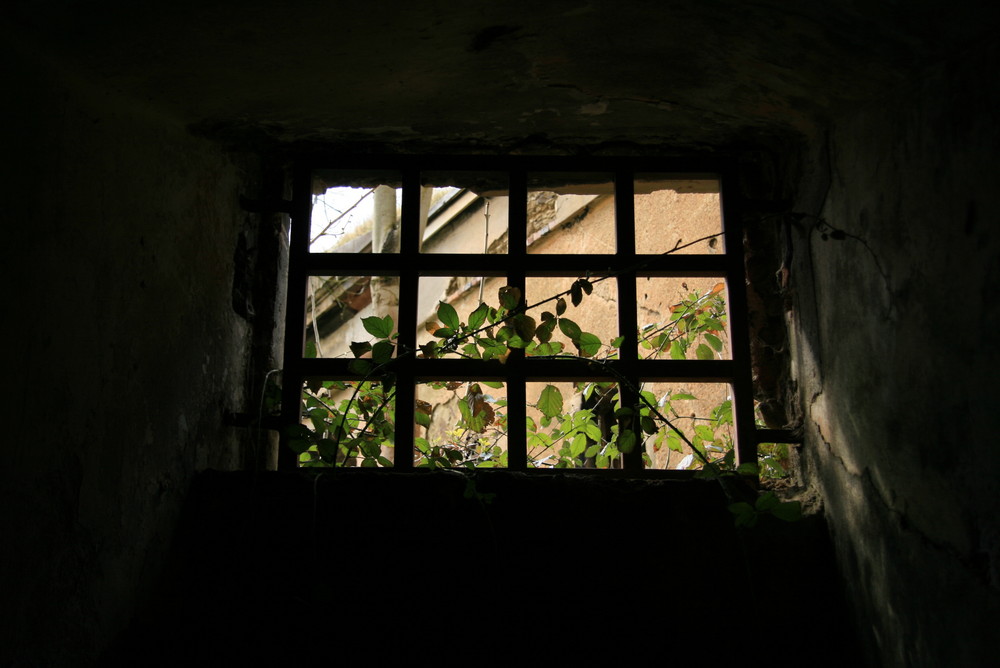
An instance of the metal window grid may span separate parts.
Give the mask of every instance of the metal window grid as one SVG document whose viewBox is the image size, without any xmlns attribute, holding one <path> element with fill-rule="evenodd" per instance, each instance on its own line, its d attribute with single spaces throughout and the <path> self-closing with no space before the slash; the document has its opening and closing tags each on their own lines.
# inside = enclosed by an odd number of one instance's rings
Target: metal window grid
<svg viewBox="0 0 1000 668">
<path fill-rule="evenodd" d="M 626 336 L 618 360 L 611 360 L 619 376 L 637 387 L 639 380 L 729 383 L 732 391 L 737 463 L 756 461 L 757 444 L 775 436 L 772 430 L 755 429 L 741 221 L 735 171 L 725 163 L 684 159 L 506 157 L 316 156 L 297 163 L 293 171 L 289 254 L 281 422 L 286 425 L 299 423 L 302 386 L 306 378 L 358 380 L 348 369 L 349 360 L 304 358 L 307 285 L 310 276 L 333 275 L 395 276 L 399 278 L 398 355 L 392 370 L 396 376 L 395 471 L 412 470 L 414 441 L 415 383 L 428 380 L 500 380 L 507 384 L 508 424 L 524 425 L 526 382 L 616 379 L 597 372 L 591 364 L 578 359 L 534 359 L 514 349 L 505 362 L 462 359 L 419 359 L 402 351 L 416 350 L 418 279 L 423 276 L 471 275 L 504 278 L 524 294 L 527 276 L 580 277 L 616 273 L 619 305 L 636 303 L 636 276 L 675 277 L 717 277 L 726 280 L 731 360 L 650 360 L 638 358 L 636 338 Z M 399 254 L 310 253 L 310 241 L 313 171 L 318 169 L 402 173 L 401 241 Z M 509 177 L 508 253 L 504 255 L 420 253 L 419 230 L 421 173 L 426 172 L 506 172 Z M 526 252 L 528 173 L 613 173 L 617 253 L 613 254 L 533 255 Z M 633 201 L 634 176 L 638 173 L 668 174 L 678 179 L 707 178 L 719 181 L 725 252 L 713 255 L 636 255 Z M 527 470 L 526 436 L 522 429 L 508 430 L 508 470 Z M 618 307 L 619 333 L 637 332 L 637 310 Z M 283 440 L 279 453 L 279 470 L 296 469 L 298 459 Z M 640 473 L 643 467 L 640 447 L 624 457 L 625 473 Z"/>
</svg>

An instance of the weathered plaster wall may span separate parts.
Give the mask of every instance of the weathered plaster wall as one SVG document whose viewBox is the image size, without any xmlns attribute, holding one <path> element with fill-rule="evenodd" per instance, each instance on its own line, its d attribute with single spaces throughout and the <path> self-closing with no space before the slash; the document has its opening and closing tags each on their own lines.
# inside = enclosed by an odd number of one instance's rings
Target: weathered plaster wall
<svg viewBox="0 0 1000 668">
<path fill-rule="evenodd" d="M 808 441 L 806 450 L 810 476 L 822 494 L 863 637 L 873 663 L 882 666 L 980 666 L 993 664 L 1000 647 L 1000 455 L 996 434 L 996 371 L 1000 366 L 996 345 L 1000 311 L 994 291 L 1000 280 L 1000 202 L 997 198 L 995 161 L 1000 149 L 1000 132 L 987 111 L 998 107 L 998 88 L 981 77 L 1000 65 L 1000 47 L 994 42 L 974 45 L 956 59 L 933 66 L 876 102 L 837 117 L 829 136 L 829 190 L 817 214 L 852 236 L 823 241 L 817 229 L 796 238 L 797 354 Z M 800 190 L 805 195 L 823 180 L 817 178 Z"/>
<path fill-rule="evenodd" d="M 996 10 L 980 0 L 857 3 L 852 0 L 736 3 L 524 3 L 526 10 L 495 2 L 371 12 L 368 6 L 226 2 L 158 7 L 154 21 L 142 4 L 13 1 L 4 16 L 20 22 L 1 42 L 31 41 L 123 97 L 79 87 L 20 57 L 0 57 L 5 96 L 3 281 L 7 285 L 3 416 L 8 428 L 0 488 L 2 610 L 13 618 L 0 624 L 0 650 L 50 665 L 81 662 L 120 627 L 156 569 L 173 507 L 193 467 L 233 464 L 233 434 L 220 428 L 220 412 L 236 397 L 246 328 L 230 312 L 229 276 L 240 219 L 228 194 L 238 187 L 238 170 L 207 144 L 193 140 L 171 118 L 150 113 L 129 100 L 141 100 L 235 146 L 306 143 L 454 150 L 707 152 L 761 146 L 834 123 L 830 141 L 833 183 L 824 205 L 808 197 L 827 188 L 823 178 L 806 180 L 800 206 L 859 236 L 873 249 L 886 277 L 858 240 L 796 242 L 796 344 L 810 440 L 806 458 L 831 518 L 840 556 L 874 660 L 889 665 L 975 665 L 989 662 L 997 605 L 996 451 L 993 430 L 996 307 L 988 291 L 997 280 L 995 173 L 996 52 L 979 46 L 961 65 L 915 70 L 996 33 Z M 810 174 L 825 171 L 825 152 L 817 148 Z"/>
<path fill-rule="evenodd" d="M 232 308 L 233 261 L 237 238 L 246 218 L 237 208 L 239 194 L 249 188 L 248 173 L 208 142 L 192 138 L 178 122 L 150 112 L 139 103 L 75 79 L 64 65 L 60 73 L 38 53 L 17 47 L 2 58 L 4 87 L 18 92 L 5 106 L 3 182 L 5 190 L 3 224 L 4 346 L 3 421 L 6 427 L 0 478 L 0 533 L 2 537 L 0 659 L 2 665 L 86 666 L 130 618 L 159 573 L 180 504 L 195 471 L 206 467 L 233 468 L 242 461 L 243 434 L 223 425 L 223 411 L 244 408 L 245 361 L 251 327 Z"/>
</svg>

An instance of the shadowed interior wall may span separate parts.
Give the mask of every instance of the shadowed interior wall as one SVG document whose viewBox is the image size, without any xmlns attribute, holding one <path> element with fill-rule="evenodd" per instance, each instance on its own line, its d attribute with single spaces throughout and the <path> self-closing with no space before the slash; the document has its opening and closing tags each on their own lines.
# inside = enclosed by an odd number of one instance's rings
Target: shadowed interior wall
<svg viewBox="0 0 1000 668">
<path fill-rule="evenodd" d="M 249 327 L 232 309 L 233 253 L 245 218 L 236 205 L 249 174 L 209 142 L 191 137 L 179 123 L 131 100 L 76 81 L 66 67 L 57 73 L 42 55 L 25 50 L 3 58 L 5 87 L 18 93 L 7 105 L 5 123 L 14 128 L 4 143 L 3 180 L 7 196 L 3 209 L 5 370 L 3 410 L 7 427 L 0 478 L 3 544 L 0 584 L 4 622 L 0 625 L 0 663 L 22 665 L 84 665 L 125 626 L 158 575 L 179 507 L 196 469 L 236 467 L 243 461 L 239 432 L 223 427 L 223 411 L 242 408 Z"/>
<path fill-rule="evenodd" d="M 996 13 L 981 2 L 806 0 L 795 2 L 611 3 L 468 3 L 444 8 L 406 2 L 397 12 L 373 13 L 365 3 L 328 7 L 289 3 L 205 3 L 189 7 L 133 3 L 15 2 L 3 18 L 4 158 L 2 168 L 5 380 L 1 405 L 7 430 L 0 479 L 1 664 L 84 665 L 105 648 L 134 614 L 159 573 L 177 512 L 195 470 L 241 466 L 240 433 L 223 427 L 224 410 L 245 410 L 251 328 L 233 309 L 234 250 L 248 223 L 236 199 L 257 189 L 253 163 L 236 162 L 205 136 L 248 150 L 331 146 L 367 150 L 515 151 L 544 154 L 741 154 L 748 148 L 803 167 L 784 176 L 797 211 L 820 216 L 854 236 L 823 242 L 807 217 L 793 237 L 794 343 L 806 431 L 806 475 L 824 498 L 842 571 L 874 666 L 988 666 L 998 650 L 998 456 L 995 433 L 998 254 Z"/>
<path fill-rule="evenodd" d="M 1000 64 L 996 41 L 976 43 L 956 57 L 928 68 L 876 101 L 838 117 L 830 130 L 828 146 L 816 146 L 816 163 L 829 179 L 829 189 L 818 209 L 802 204 L 851 236 L 825 240 L 806 218 L 796 239 L 797 345 L 801 398 L 806 415 L 808 477 L 821 491 L 863 638 L 877 666 L 987 665 L 995 661 L 1000 614 L 1000 455 L 996 435 L 996 372 L 1000 364 L 996 346 L 1000 309 L 994 290 L 1000 283 L 1000 218 L 995 161 L 1000 149 L 1000 130 L 984 111 L 998 108 L 998 86 L 981 78 Z M 818 191 L 819 177 L 801 192 Z"/>
</svg>

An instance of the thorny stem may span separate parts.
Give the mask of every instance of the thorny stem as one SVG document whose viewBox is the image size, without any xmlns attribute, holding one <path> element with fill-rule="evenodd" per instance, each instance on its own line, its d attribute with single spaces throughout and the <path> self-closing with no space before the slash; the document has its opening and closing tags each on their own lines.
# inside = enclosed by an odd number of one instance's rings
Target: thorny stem
<svg viewBox="0 0 1000 668">
<path fill-rule="evenodd" d="M 461 335 L 456 334 L 445 341 L 445 346 L 456 346 L 460 342 L 511 320 L 521 314 L 553 301 L 571 294 L 572 288 L 551 296 L 545 299 L 522 308 L 515 308 L 502 318 L 471 332 Z M 593 284 L 645 267 L 651 262 L 652 258 L 648 260 L 644 260 L 625 268 L 594 279 L 586 278 Z M 665 256 L 710 239 L 724 236 L 723 232 L 707 235 L 686 244 L 677 244 L 671 249 L 653 257 Z"/>
<path fill-rule="evenodd" d="M 600 360 L 590 359 L 588 361 L 607 371 L 623 385 L 634 392 L 658 419 L 681 438 L 701 461 L 706 469 L 719 469 L 716 465 L 694 446 L 693 442 L 681 431 L 653 404 L 646 399 L 637 388 L 614 367 Z M 467 333 L 450 337 L 442 343 L 442 347 L 455 352 L 458 343 L 509 321 L 518 315 L 563 297 L 572 293 L 572 289 L 568 289 L 533 304 L 510 311 L 508 315 L 494 322 Z M 370 369 L 355 387 L 349 403 L 354 402 L 363 383 L 393 363 L 393 359 Z M 591 283 L 598 283 L 626 272 L 634 271 L 648 265 L 651 260 L 645 260 L 624 269 L 590 280 Z M 710 239 L 725 235 L 721 232 L 707 235 L 686 244 L 677 244 L 671 249 L 659 255 L 668 255 Z M 401 351 L 396 360 L 405 355 L 415 354 L 415 350 Z M 346 413 L 341 418 L 340 431 L 343 431 L 343 425 L 346 419 Z M 377 410 L 373 417 L 379 413 L 387 402 L 388 398 Z M 363 435 L 371 419 L 362 432 Z M 542 358 L 551 356 L 538 356 Z"/>
</svg>

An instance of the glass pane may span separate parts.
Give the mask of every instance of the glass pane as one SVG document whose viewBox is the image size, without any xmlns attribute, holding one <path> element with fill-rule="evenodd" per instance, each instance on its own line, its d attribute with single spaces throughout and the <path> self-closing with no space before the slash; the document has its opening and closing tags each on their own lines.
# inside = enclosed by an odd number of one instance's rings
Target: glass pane
<svg viewBox="0 0 1000 668">
<path fill-rule="evenodd" d="M 640 254 L 661 254 L 677 248 L 676 254 L 711 254 L 724 252 L 718 180 L 704 179 L 678 179 L 670 175 L 640 174 L 636 176 L 634 201 L 636 229 L 636 252 Z M 690 246 L 679 248 L 696 240 L 702 240 Z"/>
<path fill-rule="evenodd" d="M 506 390 L 503 383 L 486 381 L 418 382 L 416 389 L 414 456 L 415 466 L 431 468 L 461 466 L 472 468 L 505 468 L 507 464 L 507 431 Z"/>
<path fill-rule="evenodd" d="M 529 468 L 563 468 L 620 469 L 623 464 L 619 423 L 614 414 L 620 406 L 617 384 L 609 381 L 596 382 L 535 382 L 527 384 L 527 402 L 526 437 Z"/>
<path fill-rule="evenodd" d="M 761 479 L 775 480 L 789 478 L 792 465 L 792 446 L 786 443 L 759 443 L 757 449 L 757 460 L 759 468 L 759 475 Z M 777 429 L 785 428 L 787 420 L 787 416 L 783 408 L 770 401 L 763 402 L 754 400 L 756 427 L 766 428 L 770 426 Z"/>
<path fill-rule="evenodd" d="M 558 301 L 549 302 L 528 312 L 541 328 L 548 321 L 547 313 L 555 317 L 555 325 L 549 324 L 550 339 L 546 344 L 528 348 L 527 353 L 537 355 L 551 355 L 564 353 L 589 357 L 603 358 L 614 354 L 613 341 L 618 335 L 618 319 L 616 278 L 609 278 L 605 280 L 592 280 L 592 293 L 582 292 L 582 301 L 574 308 L 570 294 L 564 297 L 565 311 L 560 315 Z M 528 306 L 570 289 L 578 279 L 573 277 L 527 277 L 526 282 Z M 570 336 L 579 330 L 580 336 Z"/>
<path fill-rule="evenodd" d="M 637 280 L 637 321 L 639 328 L 639 356 L 645 359 L 731 359 L 729 343 L 725 282 L 717 278 L 681 278 L 641 277 Z"/>
<path fill-rule="evenodd" d="M 705 460 L 733 469 L 735 436 L 730 385 L 722 383 L 682 383 L 646 382 L 641 389 L 645 400 L 639 407 L 641 435 L 647 467 L 656 469 L 693 470 L 704 468 Z M 665 423 L 663 418 L 670 422 L 672 428 Z"/>
<path fill-rule="evenodd" d="M 310 239 L 310 253 L 399 253 L 399 231 L 402 196 L 401 177 L 397 172 L 356 172 L 326 170 L 314 172 L 313 180 L 313 200 Z"/>
<path fill-rule="evenodd" d="M 613 181 L 609 174 L 551 173 L 549 174 L 528 174 L 527 253 L 594 254 L 614 254 L 616 246 L 615 242 Z"/>
<path fill-rule="evenodd" d="M 506 353 L 506 347 L 493 337 L 491 341 L 484 343 L 485 331 L 476 336 L 470 334 L 489 325 L 501 316 L 498 312 L 500 304 L 498 294 L 500 288 L 506 285 L 506 279 L 502 277 L 474 277 L 447 276 L 443 277 L 423 277 L 419 279 L 417 331 L 415 337 L 424 357 L 462 357 L 478 359 L 483 358 L 489 359 Z M 441 346 L 445 344 L 453 344 L 446 349 Z M 494 329 L 494 335 L 499 334 L 499 329 Z"/>
<path fill-rule="evenodd" d="M 508 179 L 506 174 L 471 172 L 427 172 L 422 177 L 421 251 L 427 253 L 506 254 L 508 246 Z"/>
<path fill-rule="evenodd" d="M 348 276 L 316 277 L 309 278 L 306 309 L 307 318 L 306 325 L 307 355 L 328 358 L 348 356 L 355 357 L 350 346 L 355 342 L 369 342 L 374 344 L 380 339 L 395 340 L 399 290 L 397 277 Z M 388 348 L 384 347 L 375 351 L 376 358 Z M 365 320 L 376 316 L 381 322 L 368 321 L 367 328 Z M 369 357 L 373 354 L 369 352 L 362 356 Z"/>
<path fill-rule="evenodd" d="M 394 422 L 395 394 L 376 381 L 366 382 L 326 381 L 318 380 L 306 380 L 302 396 L 302 420 L 297 432 L 289 440 L 289 446 L 298 453 L 300 467 L 391 467 L 394 460 Z"/>
</svg>

